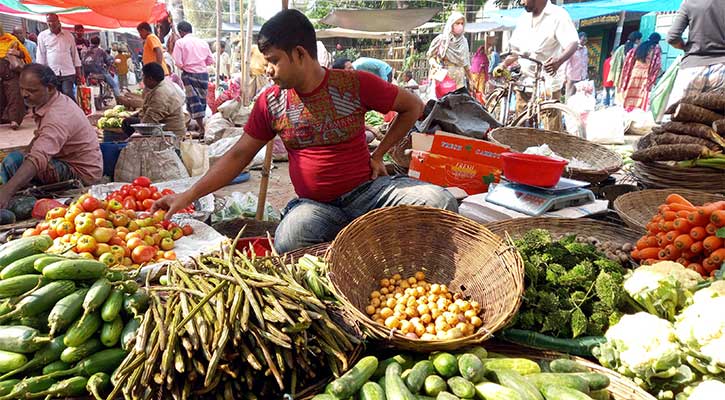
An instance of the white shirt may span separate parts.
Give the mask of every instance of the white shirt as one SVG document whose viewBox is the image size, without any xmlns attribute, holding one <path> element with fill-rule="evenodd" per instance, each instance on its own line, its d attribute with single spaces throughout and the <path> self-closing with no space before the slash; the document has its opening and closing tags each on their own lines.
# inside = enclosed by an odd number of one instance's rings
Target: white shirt
<svg viewBox="0 0 725 400">
<path fill-rule="evenodd" d="M 76 71 L 75 68 L 81 66 L 81 61 L 76 48 L 75 39 L 71 33 L 66 31 L 61 31 L 58 35 L 54 34 L 49 30 L 44 30 L 37 36 L 37 49 L 36 62 L 50 67 L 57 76 L 64 76 L 75 75 Z"/>
<path fill-rule="evenodd" d="M 231 74 L 231 68 L 230 57 L 228 53 L 222 52 L 220 56 L 220 74 L 227 75 Z M 208 67 L 210 75 L 216 73 L 216 66 L 215 66 L 217 58 L 217 52 L 214 52 L 212 56 L 214 63 Z M 229 68 L 227 71 L 227 66 Z"/>
<path fill-rule="evenodd" d="M 515 29 L 510 40 L 511 50 L 526 55 L 543 63 L 552 57 L 560 54 L 573 43 L 579 43 L 578 33 L 569 15 L 563 8 L 548 2 L 538 17 L 534 17 L 533 13 L 525 12 L 518 18 Z M 560 68 L 555 77 L 544 73 L 549 88 L 553 90 L 560 90 L 564 81 L 564 68 Z M 535 76 L 535 64 L 527 60 L 519 59 L 524 75 L 531 77 Z"/>
</svg>

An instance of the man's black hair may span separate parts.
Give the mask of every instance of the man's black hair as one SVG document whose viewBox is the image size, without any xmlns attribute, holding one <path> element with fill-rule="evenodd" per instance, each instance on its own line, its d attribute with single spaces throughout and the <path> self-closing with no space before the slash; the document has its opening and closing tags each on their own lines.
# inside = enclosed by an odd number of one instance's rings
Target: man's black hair
<svg viewBox="0 0 725 400">
<path fill-rule="evenodd" d="M 152 31 L 150 24 L 146 22 L 142 22 L 137 25 L 137 30 L 145 30 L 149 32 L 153 32 Z"/>
<path fill-rule="evenodd" d="M 98 36 L 94 36 L 90 39 L 90 43 L 95 45 L 99 45 L 100 43 L 100 38 Z"/>
<path fill-rule="evenodd" d="M 299 11 L 295 9 L 290 9 L 279 12 L 262 26 L 259 33 L 257 42 L 259 50 L 263 53 L 273 47 L 275 47 L 288 53 L 288 56 L 298 46 L 303 47 L 313 59 L 317 59 L 317 53 L 316 36 L 314 27 L 307 17 Z"/>
<path fill-rule="evenodd" d="M 412 71 L 408 70 L 409 71 L 405 71 L 404 75 L 409 78 L 412 79 L 413 79 L 413 75 Z"/>
<path fill-rule="evenodd" d="M 80 29 L 79 28 L 84 30 L 84 26 L 80 24 L 76 24 L 75 26 L 74 24 L 74 30 Z"/>
<path fill-rule="evenodd" d="M 221 49 L 225 49 L 226 45 L 227 44 L 223 41 L 220 41 L 220 47 Z"/>
<path fill-rule="evenodd" d="M 180 32 L 188 33 L 192 33 L 193 31 L 192 25 L 188 22 L 186 21 L 182 21 L 177 24 L 177 30 Z"/>
<path fill-rule="evenodd" d="M 142 69 L 143 75 L 149 77 L 157 82 L 162 82 L 165 76 L 164 71 L 161 65 L 155 62 L 150 62 L 152 63 L 145 64 Z"/>
<path fill-rule="evenodd" d="M 59 79 L 58 78 L 50 67 L 41 64 L 35 63 L 31 63 L 23 67 L 22 73 L 31 73 L 35 75 L 40 81 L 44 86 L 52 86 L 57 87 L 59 83 Z"/>
<path fill-rule="evenodd" d="M 352 61 L 346 58 L 339 58 L 335 60 L 332 66 L 333 69 L 344 69 L 347 62 L 351 62 Z"/>
</svg>

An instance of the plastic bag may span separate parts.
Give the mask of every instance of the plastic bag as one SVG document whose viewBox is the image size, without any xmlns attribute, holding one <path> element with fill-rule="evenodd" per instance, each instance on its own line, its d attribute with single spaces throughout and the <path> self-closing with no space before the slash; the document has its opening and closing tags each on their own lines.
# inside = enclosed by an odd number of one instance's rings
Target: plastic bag
<svg viewBox="0 0 725 400">
<path fill-rule="evenodd" d="M 238 192 L 233 192 L 229 197 L 225 198 L 225 202 L 224 207 L 217 211 L 212 216 L 212 224 L 225 221 L 247 217 L 254 218 L 256 214 L 258 198 L 255 194 L 248 192 L 243 194 Z M 263 219 L 265 221 L 271 221 L 275 222 L 280 221 L 281 217 L 280 213 L 268 202 L 266 201 Z"/>
<path fill-rule="evenodd" d="M 208 146 L 191 140 L 185 140 L 180 145 L 180 150 L 181 158 L 190 176 L 197 176 L 205 174 L 209 168 L 209 163 Z"/>
<path fill-rule="evenodd" d="M 225 118 L 222 113 L 215 113 L 205 121 L 205 128 L 204 137 L 205 141 L 210 142 L 216 141 L 222 138 L 223 134 L 226 129 L 234 126 L 233 123 Z"/>
<path fill-rule="evenodd" d="M 114 177 L 114 181 L 125 182 L 131 182 L 140 175 L 149 177 L 153 181 L 166 181 L 190 177 L 181 159 L 177 154 L 174 145 L 166 137 L 156 136 L 131 140 L 126 147 L 122 149 L 117 162 Z"/>
<path fill-rule="evenodd" d="M 617 106 L 590 112 L 586 124 L 586 139 L 592 142 L 600 144 L 624 144 L 625 140 L 625 133 L 629 125 L 626 118 L 626 114 L 624 110 L 621 106 Z"/>
<path fill-rule="evenodd" d="M 450 77 L 451 76 L 446 75 L 446 77 L 441 81 L 435 81 L 435 91 L 437 98 L 441 98 L 447 94 L 456 90 L 457 88 L 457 84 L 455 80 Z"/>
</svg>

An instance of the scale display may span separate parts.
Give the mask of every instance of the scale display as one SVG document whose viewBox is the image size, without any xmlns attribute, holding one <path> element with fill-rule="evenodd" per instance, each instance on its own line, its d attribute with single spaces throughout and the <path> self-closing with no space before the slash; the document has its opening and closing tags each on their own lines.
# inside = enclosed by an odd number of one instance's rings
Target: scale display
<svg viewBox="0 0 725 400">
<path fill-rule="evenodd" d="M 498 184 L 491 184 L 485 201 L 532 216 L 538 216 L 550 211 L 587 204 L 595 200 L 595 196 L 590 190 L 584 189 L 578 186 L 570 187 L 563 191 L 552 191 L 550 187 L 545 189 L 505 182 Z"/>
</svg>

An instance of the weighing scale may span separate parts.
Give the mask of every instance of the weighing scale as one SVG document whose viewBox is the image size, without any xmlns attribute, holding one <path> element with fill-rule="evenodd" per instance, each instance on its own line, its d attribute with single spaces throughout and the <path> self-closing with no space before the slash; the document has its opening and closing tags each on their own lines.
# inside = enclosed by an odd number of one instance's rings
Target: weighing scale
<svg viewBox="0 0 725 400">
<path fill-rule="evenodd" d="M 532 216 L 538 216 L 550 211 L 579 206 L 595 201 L 595 197 L 592 191 L 583 188 L 590 183 L 563 178 L 553 187 L 539 187 L 519 184 L 503 180 L 498 184 L 491 183 L 485 201 Z"/>
</svg>

